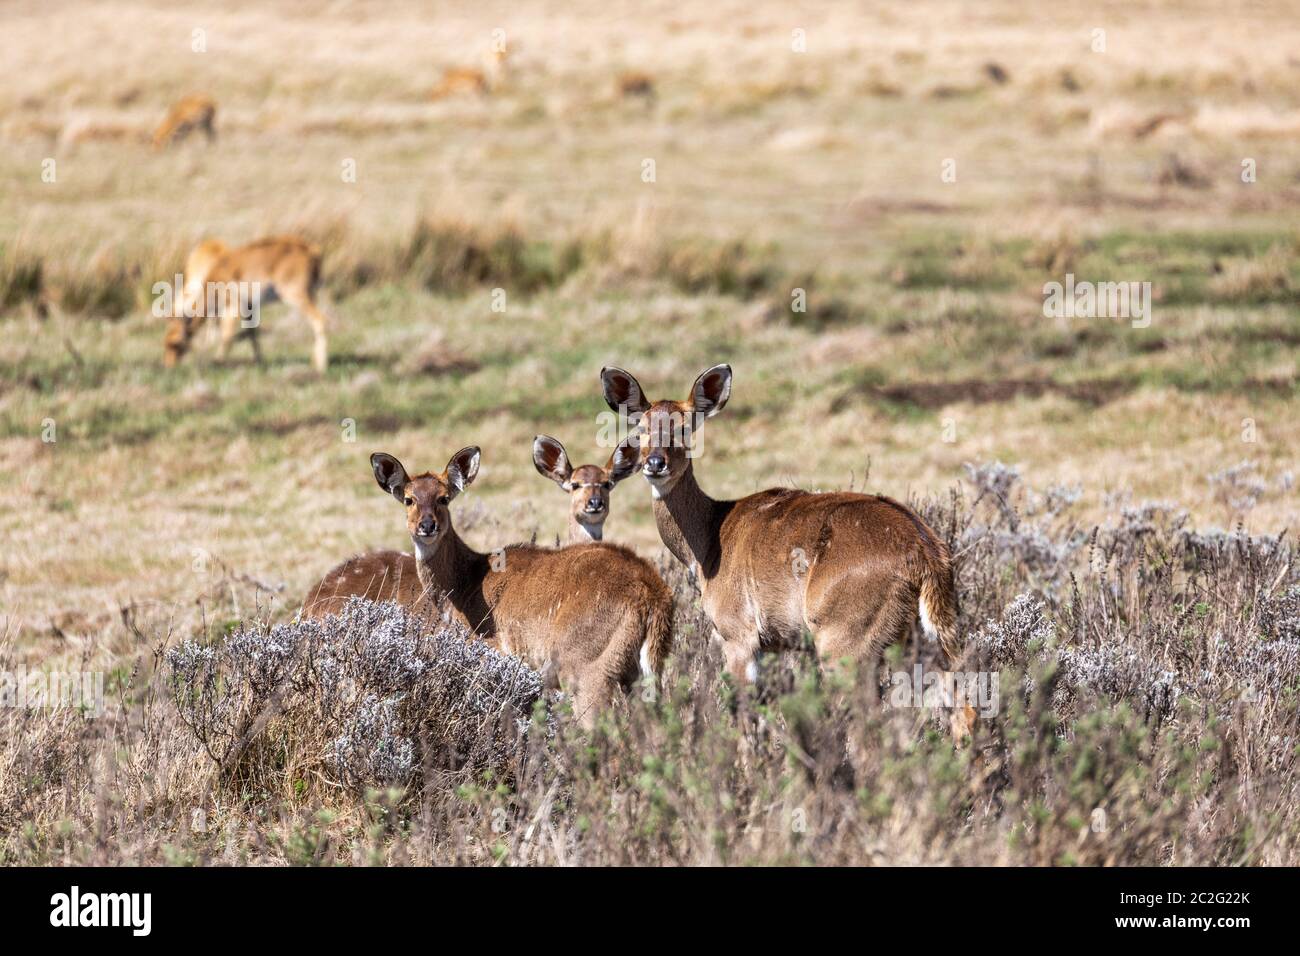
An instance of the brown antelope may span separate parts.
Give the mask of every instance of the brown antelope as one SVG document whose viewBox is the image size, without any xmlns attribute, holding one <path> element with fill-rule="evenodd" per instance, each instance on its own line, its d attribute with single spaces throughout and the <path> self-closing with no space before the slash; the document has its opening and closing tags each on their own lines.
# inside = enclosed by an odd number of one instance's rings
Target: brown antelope
<svg viewBox="0 0 1300 956">
<path fill-rule="evenodd" d="M 216 134 L 214 125 L 216 109 L 216 104 L 210 97 L 199 94 L 185 96 L 173 105 L 162 122 L 157 128 L 153 137 L 153 149 L 159 150 L 173 143 L 179 142 L 193 132 L 201 130 L 205 133 L 209 144 L 215 142 Z"/>
<path fill-rule="evenodd" d="M 420 589 L 411 586 L 405 556 L 356 559 L 333 570 L 308 596 L 317 600 L 311 614 L 345 598 L 349 585 L 362 589 L 351 593 L 421 600 L 430 595 L 447 602 L 454 617 L 480 637 L 553 677 L 574 698 L 574 711 L 588 728 L 620 687 L 629 688 L 640 675 L 658 680 L 672 644 L 672 594 L 649 563 L 623 547 L 595 542 L 553 549 L 518 543 L 486 555 L 471 548 L 455 533 L 449 503 L 475 479 L 481 458 L 478 447 L 468 447 L 454 454 L 442 472 L 411 476 L 391 454 L 375 453 L 370 462 L 379 486 L 402 503 L 416 554 L 412 560 Z"/>
<path fill-rule="evenodd" d="M 571 501 L 568 539 L 570 543 L 602 540 L 604 524 L 610 513 L 611 492 L 616 484 L 632 474 L 636 469 L 640 446 L 634 441 L 626 441 L 615 448 L 604 466 L 589 464 L 572 467 L 562 443 L 546 435 L 539 435 L 534 439 L 533 460 L 539 473 L 557 484 L 563 490 L 569 493 Z"/>
<path fill-rule="evenodd" d="M 341 612 L 348 599 L 355 596 L 378 602 L 392 601 L 427 619 L 437 616 L 436 601 L 430 600 L 420 581 L 415 557 L 411 554 L 392 550 L 380 550 L 351 557 L 333 569 L 309 591 L 302 608 L 303 618 L 318 619 Z"/>
<path fill-rule="evenodd" d="M 315 301 L 320 282 L 321 256 L 319 248 L 295 237 L 269 237 L 232 249 L 217 240 L 206 240 L 195 247 L 186 261 L 184 294 L 173 318 L 169 321 L 164 340 L 164 365 L 172 368 L 190 348 L 190 342 L 211 309 L 220 319 L 219 359 L 225 358 L 234 339 L 242 332 L 249 337 L 258 363 L 262 361 L 257 324 L 244 322 L 250 291 L 256 289 L 255 305 L 266 305 L 278 298 L 311 322 L 314 334 L 312 361 L 317 371 L 325 372 L 328 360 L 327 353 L 326 317 Z"/>
<path fill-rule="evenodd" d="M 732 382 L 731 367 L 720 364 L 701 373 L 684 401 L 648 401 L 636 379 L 625 370 L 607 367 L 601 371 L 604 396 L 611 408 L 637 426 L 643 473 L 651 488 L 655 520 L 663 542 L 675 557 L 693 570 L 702 592 L 702 603 L 723 646 L 727 669 L 737 682 L 753 682 L 757 676 L 757 652 L 797 647 L 807 630 L 822 661 L 831 664 L 846 658 L 874 669 L 885 648 L 904 637 L 918 614 L 925 632 L 937 638 L 950 665 L 960 657 L 963 645 L 957 629 L 957 599 L 947 544 L 912 509 L 887 497 L 847 492 L 815 493 L 783 488 L 765 490 L 734 501 L 714 500 L 697 483 L 693 465 L 699 426 L 727 406 Z M 954 731 L 967 729 L 954 717 Z"/>
<path fill-rule="evenodd" d="M 643 72 L 624 72 L 617 77 L 615 86 L 618 96 L 624 99 L 633 99 L 640 98 L 649 106 L 653 106 L 656 98 L 656 91 L 653 77 Z"/>
<path fill-rule="evenodd" d="M 440 81 L 429 94 L 430 98 L 435 100 L 457 95 L 468 94 L 486 95 L 501 89 L 505 81 L 509 53 L 503 49 L 492 49 L 484 54 L 484 64 L 482 69 L 467 67 L 453 67 L 445 69 Z"/>
</svg>

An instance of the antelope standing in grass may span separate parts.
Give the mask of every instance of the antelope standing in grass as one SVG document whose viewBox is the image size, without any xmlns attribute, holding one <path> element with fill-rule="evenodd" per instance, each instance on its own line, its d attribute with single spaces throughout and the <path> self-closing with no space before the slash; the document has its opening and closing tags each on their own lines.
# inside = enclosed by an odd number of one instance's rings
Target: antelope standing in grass
<svg viewBox="0 0 1300 956">
<path fill-rule="evenodd" d="M 593 541 L 554 550 L 521 543 L 487 554 L 472 549 L 458 536 L 451 522 L 449 504 L 477 475 L 481 451 L 470 446 L 454 454 L 442 472 L 411 476 L 391 454 L 375 453 L 370 462 L 379 486 L 403 504 L 415 552 L 413 563 L 420 589 L 410 586 L 405 561 L 379 557 L 367 567 L 340 565 L 313 590 L 319 606 L 343 599 L 350 581 L 366 589 L 357 593 L 445 599 L 455 617 L 477 635 L 553 677 L 574 700 L 574 711 L 587 728 L 620 688 L 627 689 L 642 675 L 658 681 L 672 644 L 672 594 L 650 564 L 623 547 Z"/>
<path fill-rule="evenodd" d="M 153 149 L 158 150 L 184 139 L 192 132 L 201 131 L 205 133 L 208 143 L 212 144 L 216 138 L 215 123 L 216 104 L 210 97 L 200 94 L 184 96 L 172 106 L 164 119 L 157 128 L 153 136 Z"/>
<path fill-rule="evenodd" d="M 268 237 L 233 249 L 218 240 L 204 240 L 192 251 L 186 261 L 184 295 L 175 316 L 169 321 L 164 340 L 164 366 L 173 368 L 190 348 L 191 339 L 202 325 L 211 308 L 220 321 L 219 359 L 225 358 L 233 341 L 241 332 L 249 336 L 257 362 L 262 362 L 257 323 L 247 325 L 242 322 L 250 294 L 256 286 L 256 299 L 251 303 L 259 307 L 280 299 L 311 322 L 314 335 L 312 363 L 322 374 L 328 365 L 327 320 L 316 301 L 321 278 L 321 254 L 319 248 L 295 237 Z"/>
<path fill-rule="evenodd" d="M 631 441 L 625 441 L 614 449 L 605 465 L 586 464 L 573 468 L 561 442 L 543 434 L 534 439 L 533 460 L 539 473 L 554 482 L 570 495 L 569 543 L 602 541 L 604 524 L 610 513 L 612 490 L 616 484 L 632 474 L 636 469 L 640 445 Z"/>
<path fill-rule="evenodd" d="M 507 49 L 490 49 L 483 54 L 483 69 L 468 67 L 452 67 L 445 69 L 439 82 L 429 93 L 430 98 L 436 100 L 463 94 L 487 95 L 500 90 L 505 83 L 509 55 Z"/>
<path fill-rule="evenodd" d="M 604 396 L 611 408 L 637 426 L 643 473 L 651 488 L 655 520 L 663 542 L 675 557 L 693 570 L 701 589 L 703 607 L 722 643 L 727 669 L 738 683 L 755 681 L 757 652 L 798 647 L 805 631 L 809 632 L 823 664 L 849 659 L 874 669 L 885 648 L 905 636 L 918 614 L 925 632 L 938 638 L 949 666 L 960 657 L 963 645 L 957 629 L 957 600 L 949 552 L 945 543 L 912 509 L 887 497 L 848 492 L 814 493 L 793 489 L 768 489 L 731 502 L 712 498 L 699 486 L 694 471 L 695 431 L 727 405 L 733 380 L 730 366 L 718 365 L 700 374 L 684 401 L 648 401 L 636 379 L 625 370 L 607 367 L 601 371 Z M 968 708 L 953 715 L 954 733 L 965 733 L 975 712 Z"/>
</svg>

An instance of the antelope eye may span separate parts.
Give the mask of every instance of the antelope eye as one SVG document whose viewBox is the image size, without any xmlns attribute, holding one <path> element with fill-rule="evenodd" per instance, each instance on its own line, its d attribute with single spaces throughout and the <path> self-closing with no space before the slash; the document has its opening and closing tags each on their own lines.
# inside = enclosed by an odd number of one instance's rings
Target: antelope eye
<svg viewBox="0 0 1300 956">
<path fill-rule="evenodd" d="M 437 499 L 437 503 L 442 506 L 448 505 L 450 500 L 449 496 L 443 495 L 445 496 L 441 496 Z"/>
<path fill-rule="evenodd" d="M 613 481 L 607 481 L 602 483 L 602 488 L 607 491 L 612 490 L 613 486 Z"/>
<path fill-rule="evenodd" d="M 404 505 L 408 507 L 412 506 L 414 503 L 414 499 L 407 495 L 404 499 Z"/>
</svg>

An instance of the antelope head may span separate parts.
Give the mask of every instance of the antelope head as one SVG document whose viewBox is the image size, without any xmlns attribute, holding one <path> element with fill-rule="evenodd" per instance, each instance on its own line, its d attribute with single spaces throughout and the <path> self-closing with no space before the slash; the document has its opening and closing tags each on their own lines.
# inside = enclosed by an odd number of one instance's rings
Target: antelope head
<svg viewBox="0 0 1300 956">
<path fill-rule="evenodd" d="M 570 496 L 569 541 L 602 540 L 604 523 L 610 512 L 610 497 L 614 486 L 636 470 L 639 452 L 638 439 L 628 439 L 614 449 L 604 466 L 589 464 L 573 467 L 561 442 L 545 434 L 535 437 L 533 448 L 533 461 L 539 473 L 554 482 Z"/>
<path fill-rule="evenodd" d="M 731 366 L 723 364 L 712 367 L 699 375 L 686 399 L 682 401 L 670 400 L 648 401 L 635 377 L 624 370 L 612 367 L 603 368 L 601 375 L 604 397 L 611 408 L 634 426 L 634 434 L 639 441 L 641 469 L 657 499 L 665 496 L 691 467 L 692 458 L 698 447 L 696 434 L 703 422 L 723 410 L 729 398 L 732 378 Z"/>
</svg>

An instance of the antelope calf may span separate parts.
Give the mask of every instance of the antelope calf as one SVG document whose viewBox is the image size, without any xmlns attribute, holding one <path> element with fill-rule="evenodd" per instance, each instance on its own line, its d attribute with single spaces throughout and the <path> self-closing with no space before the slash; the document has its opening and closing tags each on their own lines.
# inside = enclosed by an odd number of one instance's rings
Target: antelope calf
<svg viewBox="0 0 1300 956">
<path fill-rule="evenodd" d="M 211 310 L 220 318 L 219 360 L 225 358 L 233 341 L 241 332 L 249 337 L 258 363 L 262 362 L 257 323 L 245 324 L 242 313 L 255 286 L 257 307 L 280 299 L 311 322 L 314 335 L 312 359 L 314 367 L 323 374 L 328 364 L 327 321 L 316 300 L 321 276 L 321 254 L 319 248 L 295 237 L 268 237 L 233 249 L 218 240 L 207 240 L 197 245 L 186 260 L 184 296 L 167 328 L 164 339 L 164 365 L 173 368 L 190 348 L 191 340 Z"/>
<path fill-rule="evenodd" d="M 475 634 L 553 677 L 574 700 L 574 711 L 587 728 L 620 688 L 627 689 L 642 675 L 658 680 L 672 644 L 672 595 L 651 565 L 626 548 L 594 541 L 553 550 L 519 543 L 486 555 L 471 548 L 455 533 L 448 505 L 477 475 L 481 451 L 469 446 L 455 454 L 442 472 L 410 476 L 396 457 L 378 452 L 370 457 L 376 482 L 403 505 L 416 555 L 408 562 L 397 552 L 383 552 L 345 563 L 329 573 L 309 596 L 316 614 L 353 593 L 421 603 L 430 597 L 446 601 L 452 614 Z M 419 588 L 410 583 L 409 573 L 413 565 Z"/>
<path fill-rule="evenodd" d="M 608 405 L 638 427 L 643 472 L 651 490 L 655 520 L 663 542 L 675 557 L 693 570 L 702 592 L 702 603 L 723 646 L 727 668 L 737 682 L 755 681 L 757 652 L 796 647 L 807 630 L 824 665 L 847 658 L 874 668 L 886 647 L 904 637 L 918 614 L 925 632 L 938 638 L 948 664 L 959 659 L 963 645 L 957 629 L 957 599 L 948 547 L 916 512 L 885 496 L 845 492 L 815 493 L 779 487 L 730 501 L 711 498 L 698 484 L 694 470 L 697 429 L 727 406 L 733 380 L 730 366 L 718 365 L 700 374 L 684 401 L 648 401 L 636 379 L 624 369 L 602 369 L 603 392 Z M 964 732 L 974 712 L 953 715 L 954 732 Z"/>
<path fill-rule="evenodd" d="M 539 435 L 534 439 L 533 460 L 538 473 L 554 482 L 571 497 L 568 542 L 602 541 L 604 524 L 610 513 L 610 495 L 615 485 L 636 471 L 639 445 L 629 440 L 616 447 L 604 466 L 589 464 L 572 467 L 562 443 L 546 435 Z"/>
<path fill-rule="evenodd" d="M 209 145 L 216 140 L 215 122 L 216 104 L 210 97 L 199 94 L 185 96 L 174 104 L 156 130 L 153 136 L 153 149 L 159 150 L 173 143 L 179 142 L 195 131 L 204 131 Z"/>
</svg>

